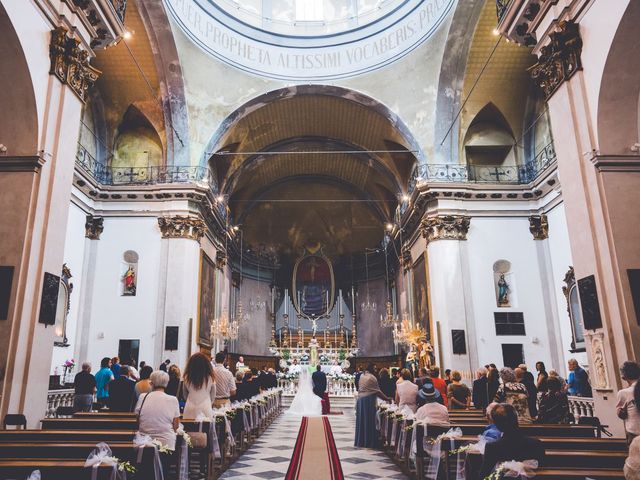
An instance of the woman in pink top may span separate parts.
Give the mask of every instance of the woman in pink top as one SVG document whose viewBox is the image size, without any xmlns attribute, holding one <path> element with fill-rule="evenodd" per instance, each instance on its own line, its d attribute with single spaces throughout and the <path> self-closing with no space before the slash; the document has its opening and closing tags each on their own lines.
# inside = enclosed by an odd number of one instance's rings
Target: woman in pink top
<svg viewBox="0 0 640 480">
<path fill-rule="evenodd" d="M 399 407 L 401 408 L 406 405 L 415 413 L 417 409 L 417 401 L 418 386 L 411 381 L 411 372 L 407 369 L 402 369 L 401 376 L 403 381 L 396 386 L 396 396 L 395 400 Z"/>
</svg>

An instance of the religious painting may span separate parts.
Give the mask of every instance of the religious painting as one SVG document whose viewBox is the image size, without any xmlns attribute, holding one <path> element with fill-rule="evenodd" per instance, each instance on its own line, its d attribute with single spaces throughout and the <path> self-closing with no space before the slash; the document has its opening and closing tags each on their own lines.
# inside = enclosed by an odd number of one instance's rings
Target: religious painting
<svg viewBox="0 0 640 480">
<path fill-rule="evenodd" d="M 200 276 L 199 301 L 198 343 L 199 345 L 206 346 L 211 346 L 210 329 L 211 322 L 215 315 L 215 274 L 216 270 L 215 263 L 203 252 L 201 253 Z"/>
<path fill-rule="evenodd" d="M 310 254 L 299 258 L 294 267 L 293 278 L 294 305 L 299 314 L 307 318 L 316 318 L 326 314 L 331 311 L 334 299 L 334 278 L 332 266 L 330 262 L 324 255 L 318 254 Z"/>
<path fill-rule="evenodd" d="M 427 267 L 424 253 L 414 264 L 412 269 L 413 279 L 413 296 L 414 312 L 415 318 L 419 325 L 425 329 L 430 337 L 429 304 L 427 274 Z"/>
<path fill-rule="evenodd" d="M 56 321 L 56 316 L 60 283 L 60 277 L 45 271 L 44 276 L 39 317 L 39 323 L 42 323 L 46 325 L 54 325 Z"/>
</svg>

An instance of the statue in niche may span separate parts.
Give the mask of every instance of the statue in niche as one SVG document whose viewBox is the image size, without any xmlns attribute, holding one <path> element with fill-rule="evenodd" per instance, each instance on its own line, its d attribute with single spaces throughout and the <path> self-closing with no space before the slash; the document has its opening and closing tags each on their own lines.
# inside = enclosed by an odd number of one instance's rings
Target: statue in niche
<svg viewBox="0 0 640 480">
<path fill-rule="evenodd" d="M 123 276 L 122 280 L 124 285 L 123 292 L 123 296 L 136 296 L 136 283 L 137 283 L 135 266 L 129 265 L 127 270 Z"/>
<path fill-rule="evenodd" d="M 498 306 L 503 307 L 510 307 L 509 300 L 509 286 L 505 279 L 505 275 L 501 273 L 497 284 L 498 286 Z"/>
</svg>

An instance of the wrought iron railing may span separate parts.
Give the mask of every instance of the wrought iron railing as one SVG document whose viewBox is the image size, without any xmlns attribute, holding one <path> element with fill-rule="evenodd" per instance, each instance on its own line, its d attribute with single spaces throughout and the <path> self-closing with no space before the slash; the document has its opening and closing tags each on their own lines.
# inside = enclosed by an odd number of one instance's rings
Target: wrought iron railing
<svg viewBox="0 0 640 480">
<path fill-rule="evenodd" d="M 544 171 L 556 161 L 556 155 L 553 144 L 551 141 L 536 156 L 533 160 L 523 165 L 506 166 L 490 165 L 431 164 L 423 164 L 416 167 L 409 182 L 408 189 L 410 194 L 418 184 L 429 182 L 464 183 L 522 184 L 527 184 L 533 181 Z"/>
<path fill-rule="evenodd" d="M 506 12 L 508 6 L 510 2 L 510 0 L 496 0 L 496 7 L 498 22 L 500 22 L 500 21 Z"/>
<path fill-rule="evenodd" d="M 111 2 L 118 17 L 123 24 L 124 24 L 127 0 L 111 0 Z"/>
<path fill-rule="evenodd" d="M 76 158 L 76 165 L 102 185 L 141 185 L 203 182 L 208 184 L 215 192 L 215 182 L 208 167 L 200 166 L 157 166 L 135 167 L 112 167 L 97 161 L 85 147 L 79 143 Z"/>
</svg>

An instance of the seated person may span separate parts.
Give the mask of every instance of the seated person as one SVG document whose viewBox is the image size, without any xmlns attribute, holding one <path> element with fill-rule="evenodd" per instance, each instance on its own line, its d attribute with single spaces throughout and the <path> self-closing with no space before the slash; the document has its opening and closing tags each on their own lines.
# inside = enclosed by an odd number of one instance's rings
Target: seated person
<svg viewBox="0 0 640 480">
<path fill-rule="evenodd" d="M 412 377 L 411 372 L 406 368 L 401 371 L 401 378 L 404 380 L 396 386 L 396 396 L 395 400 L 398 405 L 399 409 L 401 409 L 405 406 L 411 409 L 411 411 L 415 413 L 417 409 L 417 403 L 416 405 L 417 398 L 418 386 L 411 381 Z"/>
<path fill-rule="evenodd" d="M 568 399 L 566 393 L 562 391 L 562 385 L 559 379 L 554 377 L 549 377 L 546 382 L 547 391 L 542 394 L 540 401 L 536 423 L 553 424 L 568 424 L 573 417 L 570 412 Z"/>
<path fill-rule="evenodd" d="M 247 394 L 247 388 L 243 382 L 244 376 L 244 371 L 237 371 L 235 377 L 236 393 L 232 400 L 237 401 L 242 401 L 247 399 L 246 392 Z"/>
<path fill-rule="evenodd" d="M 495 467 L 506 461 L 514 461 L 534 460 L 541 462 L 546 454 L 540 440 L 528 437 L 523 434 L 518 424 L 518 417 L 515 409 L 512 405 L 503 403 L 495 406 L 491 412 L 491 421 L 503 434 L 502 438 L 495 442 L 486 444 L 482 467 L 480 473 L 480 478 L 486 478 L 494 471 Z"/>
<path fill-rule="evenodd" d="M 502 438 L 502 433 L 492 421 L 491 414 L 494 408 L 500 404 L 494 402 L 487 406 L 486 411 L 486 417 L 489 424 L 479 436 L 483 439 L 488 443 L 492 443 Z"/>
<path fill-rule="evenodd" d="M 110 383 L 110 401 L 109 405 L 111 411 L 118 412 L 131 412 L 136 404 L 138 396 L 136 393 L 135 388 L 136 383 L 131 376 L 131 372 L 128 366 L 122 365 L 119 370 L 119 377 Z"/>
<path fill-rule="evenodd" d="M 438 390 L 437 391 L 432 383 L 425 383 L 418 392 L 418 402 L 423 404 L 417 411 L 415 417 L 416 421 L 422 421 L 430 425 L 444 427 L 450 427 L 448 409 L 443 405 L 441 396 Z"/>
</svg>

